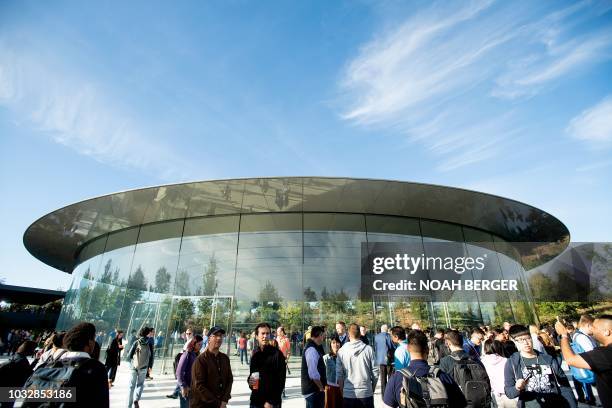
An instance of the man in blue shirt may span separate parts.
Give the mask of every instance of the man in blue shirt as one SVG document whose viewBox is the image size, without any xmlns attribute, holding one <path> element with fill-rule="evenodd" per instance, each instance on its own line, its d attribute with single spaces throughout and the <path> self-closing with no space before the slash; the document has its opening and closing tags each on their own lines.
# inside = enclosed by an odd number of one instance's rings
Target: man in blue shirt
<svg viewBox="0 0 612 408">
<path fill-rule="evenodd" d="M 381 381 L 381 395 L 384 395 L 384 391 L 388 380 L 388 352 L 394 349 L 391 339 L 388 333 L 388 328 L 387 324 L 383 324 L 380 329 L 380 333 L 376 334 L 374 341 L 376 349 L 376 363 L 379 367 L 379 374 Z"/>
<path fill-rule="evenodd" d="M 463 344 L 463 349 L 469 356 L 473 358 L 477 361 L 480 361 L 481 351 L 481 345 L 484 340 L 484 332 L 478 328 L 474 328 L 471 333 L 470 339 L 466 340 Z"/>
<path fill-rule="evenodd" d="M 429 366 L 427 362 L 428 350 L 428 343 L 426 335 L 421 330 L 412 330 L 408 335 L 407 343 L 410 356 L 410 362 L 407 368 L 410 373 L 417 377 L 425 377 L 429 372 Z M 459 387 L 450 376 L 440 370 L 437 376 L 443 384 L 446 391 L 450 408 L 461 408 L 466 407 L 467 403 Z M 403 375 L 399 372 L 395 372 L 389 380 L 383 397 L 383 401 L 385 405 L 392 408 L 396 408 L 400 406 L 400 398 L 403 380 Z M 411 378 L 409 382 L 410 391 L 415 394 L 421 396 L 421 388 L 415 378 Z"/>
<path fill-rule="evenodd" d="M 407 348 L 406 333 L 403 327 L 399 326 L 394 326 L 391 330 L 391 337 L 392 341 L 396 347 L 394 354 L 394 369 L 397 371 L 407 367 L 410 361 L 410 355 Z"/>
</svg>

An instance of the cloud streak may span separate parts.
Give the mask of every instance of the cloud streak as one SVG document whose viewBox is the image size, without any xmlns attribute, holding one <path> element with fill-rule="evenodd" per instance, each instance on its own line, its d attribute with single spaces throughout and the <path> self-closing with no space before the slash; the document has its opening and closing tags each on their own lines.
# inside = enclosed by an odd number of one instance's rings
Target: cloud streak
<svg viewBox="0 0 612 408">
<path fill-rule="evenodd" d="M 343 119 L 359 126 L 390 129 L 406 135 L 409 141 L 421 145 L 438 160 L 438 171 L 448 171 L 496 157 L 502 150 L 498 146 L 516 139 L 516 128 L 520 120 L 512 115 L 513 108 L 507 101 L 531 97 L 556 85 L 559 80 L 599 61 L 609 58 L 612 44 L 612 30 L 605 27 L 591 29 L 579 36 L 569 35 L 576 21 L 589 22 L 603 11 L 592 11 L 586 2 L 575 4 L 560 10 L 543 11 L 521 5 L 476 1 L 455 6 L 437 4 L 414 15 L 394 29 L 378 35 L 361 47 L 357 56 L 347 63 L 339 85 L 344 104 Z"/>
<path fill-rule="evenodd" d="M 585 110 L 571 120 L 566 129 L 567 133 L 576 139 L 583 141 L 593 146 L 597 147 L 608 146 L 612 145 L 612 95 L 609 95 L 597 104 Z"/>
<path fill-rule="evenodd" d="M 128 106 L 118 101 L 94 80 L 70 71 L 47 56 L 13 49 L 0 42 L 0 105 L 12 111 L 20 124 L 46 135 L 54 142 L 66 146 L 80 154 L 90 157 L 96 161 L 116 167 L 136 169 L 165 181 L 191 178 L 197 173 L 197 167 L 173 151 L 172 147 L 157 139 L 151 126 L 142 123 Z"/>
</svg>

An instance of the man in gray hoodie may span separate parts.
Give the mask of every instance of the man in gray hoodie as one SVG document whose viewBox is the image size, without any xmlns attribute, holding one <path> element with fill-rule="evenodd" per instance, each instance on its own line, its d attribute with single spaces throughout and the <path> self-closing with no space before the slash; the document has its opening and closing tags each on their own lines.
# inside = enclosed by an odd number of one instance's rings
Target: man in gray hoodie
<svg viewBox="0 0 612 408">
<path fill-rule="evenodd" d="M 364 344 L 360 339 L 359 325 L 351 324 L 348 329 L 349 342 L 343 345 L 338 352 L 336 367 L 336 375 L 339 386 L 342 390 L 344 399 L 343 408 L 374 408 L 374 401 L 373 396 L 375 387 L 378 380 L 379 371 L 374 352 L 371 346 Z"/>
</svg>

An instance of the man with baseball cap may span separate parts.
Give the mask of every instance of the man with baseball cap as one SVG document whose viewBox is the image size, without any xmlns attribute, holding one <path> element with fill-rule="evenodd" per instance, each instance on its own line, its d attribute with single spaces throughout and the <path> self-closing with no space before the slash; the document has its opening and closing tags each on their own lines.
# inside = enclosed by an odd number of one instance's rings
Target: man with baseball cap
<svg viewBox="0 0 612 408">
<path fill-rule="evenodd" d="M 207 346 L 194 362 L 192 370 L 192 382 L 190 400 L 190 407 L 219 408 L 225 408 L 231 396 L 231 392 L 233 381 L 233 377 L 228 356 L 220 351 L 223 340 L 225 334 L 225 330 L 218 326 L 214 326 L 209 329 Z"/>
</svg>

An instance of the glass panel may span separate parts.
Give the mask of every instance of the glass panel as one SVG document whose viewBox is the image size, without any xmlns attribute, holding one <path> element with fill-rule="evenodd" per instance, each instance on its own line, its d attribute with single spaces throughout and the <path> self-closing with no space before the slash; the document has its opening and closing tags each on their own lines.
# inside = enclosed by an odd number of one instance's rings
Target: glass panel
<svg viewBox="0 0 612 408">
<path fill-rule="evenodd" d="M 467 250 L 463 241 L 463 234 L 461 226 L 453 224 L 424 220 L 421 223 L 423 238 L 424 252 L 426 257 L 462 257 L 467 256 Z M 477 293 L 474 293 L 473 302 L 465 301 L 465 295 L 458 296 L 451 295 L 449 301 L 443 302 L 433 302 L 432 306 L 433 310 L 433 316 L 437 322 L 444 321 L 447 327 L 460 328 L 479 325 L 483 321 Z M 473 279 L 472 275 L 466 273 L 457 277 L 457 279 Z"/>
<path fill-rule="evenodd" d="M 245 181 L 244 199 L 242 205 L 242 213 L 265 212 L 292 211 L 302 211 L 302 183 L 300 179 L 281 178 L 283 179 L 253 179 Z"/>
<path fill-rule="evenodd" d="M 237 214 L 241 212 L 244 188 L 244 180 L 228 180 L 222 181 L 205 182 L 185 184 L 185 188 L 188 189 L 186 194 L 190 195 L 189 207 L 187 213 L 187 218 L 203 216 L 231 214 Z"/>
<path fill-rule="evenodd" d="M 211 296 L 217 294 L 225 296 L 233 296 L 234 290 L 236 255 L 238 240 L 238 216 L 231 216 L 227 217 L 215 217 L 187 220 L 185 226 L 185 235 L 182 243 L 174 294 L 180 296 Z"/>
<path fill-rule="evenodd" d="M 497 254 L 494 247 L 493 241 L 493 237 L 489 234 L 482 231 L 466 227 L 463 227 L 468 255 L 475 258 L 480 257 L 484 257 L 485 268 L 482 272 L 475 269 L 471 271 L 471 276 L 475 279 L 504 279 Z M 482 312 L 483 323 L 490 325 L 501 326 L 504 321 L 508 321 L 513 319 L 512 308 L 510 303 L 509 292 L 496 291 L 494 300 L 488 299 L 484 302 L 477 290 L 475 295 L 479 296 L 481 314 Z"/>
<path fill-rule="evenodd" d="M 103 272 L 100 276 L 99 280 L 103 283 L 109 282 L 116 287 L 113 291 L 113 295 L 106 304 L 106 308 L 102 310 L 92 310 L 97 319 L 102 319 L 110 326 L 117 326 L 123 329 L 127 329 L 127 317 L 121 321 L 122 310 L 124 309 L 128 313 L 130 306 L 123 308 L 126 297 L 126 289 L 130 280 L 130 271 L 132 264 L 134 251 L 139 232 L 139 228 L 133 228 L 108 235 L 106 250 L 101 262 Z M 127 299 L 127 305 L 131 305 L 133 301 L 138 300 L 139 296 L 131 292 Z"/>
<path fill-rule="evenodd" d="M 304 293 L 309 299 L 304 306 L 304 325 L 323 324 L 329 327 L 334 327 L 337 320 L 358 321 L 371 327 L 373 326 L 372 303 L 359 301 L 360 280 L 355 277 L 360 276 L 361 260 L 361 243 L 366 242 L 365 219 L 363 215 L 347 214 L 304 214 L 304 272 L 303 279 Z"/>
<path fill-rule="evenodd" d="M 505 279 L 516 279 L 518 283 L 518 292 L 509 292 L 509 297 L 514 318 L 513 322 L 529 323 L 533 323 L 537 322 L 537 318 L 531 297 L 529 293 L 529 288 L 525 279 L 525 272 L 522 266 L 518 260 L 520 258 L 517 252 L 510 243 L 506 242 L 499 238 L 494 236 L 494 245 L 497 252 L 502 272 Z"/>
<path fill-rule="evenodd" d="M 233 329 L 250 332 L 258 321 L 269 321 L 274 327 L 281 322 L 281 317 L 295 316 L 302 298 L 302 214 L 263 214 L 261 215 L 243 215 L 241 221 L 236 280 L 236 303 L 233 319 Z"/>
</svg>

